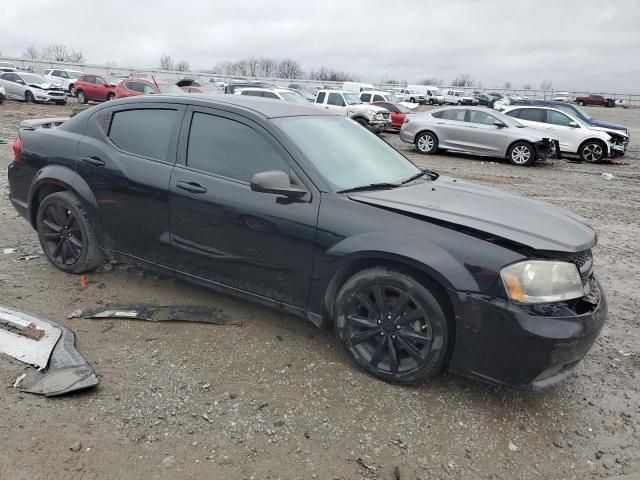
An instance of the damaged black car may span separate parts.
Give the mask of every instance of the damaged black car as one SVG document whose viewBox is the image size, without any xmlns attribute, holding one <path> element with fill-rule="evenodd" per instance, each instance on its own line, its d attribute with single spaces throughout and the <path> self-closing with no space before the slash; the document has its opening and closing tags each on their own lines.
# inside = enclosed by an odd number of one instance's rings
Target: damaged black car
<svg viewBox="0 0 640 480">
<path fill-rule="evenodd" d="M 333 327 L 352 360 L 371 374 L 385 381 L 408 384 L 429 380 L 444 370 L 515 387 L 539 390 L 564 380 L 593 345 L 605 321 L 608 302 L 592 270 L 596 233 L 581 218 L 551 205 L 421 170 L 390 145 L 349 119 L 314 107 L 242 96 L 204 97 L 153 96 L 131 98 L 95 106 L 52 128 L 38 128 L 36 121 L 21 130 L 13 146 L 15 159 L 8 169 L 12 205 L 34 226 L 50 263 L 68 273 L 93 271 L 107 258 L 116 257 L 296 314 L 321 327 Z"/>
</svg>

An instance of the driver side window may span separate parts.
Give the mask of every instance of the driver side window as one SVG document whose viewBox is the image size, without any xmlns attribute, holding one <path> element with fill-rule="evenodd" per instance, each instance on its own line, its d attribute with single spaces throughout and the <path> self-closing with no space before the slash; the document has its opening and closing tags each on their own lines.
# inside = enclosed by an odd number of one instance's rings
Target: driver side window
<svg viewBox="0 0 640 480">
<path fill-rule="evenodd" d="M 327 103 L 328 105 L 341 106 L 345 106 L 345 103 L 343 99 L 341 94 L 337 93 L 330 93 L 328 97 Z"/>
</svg>

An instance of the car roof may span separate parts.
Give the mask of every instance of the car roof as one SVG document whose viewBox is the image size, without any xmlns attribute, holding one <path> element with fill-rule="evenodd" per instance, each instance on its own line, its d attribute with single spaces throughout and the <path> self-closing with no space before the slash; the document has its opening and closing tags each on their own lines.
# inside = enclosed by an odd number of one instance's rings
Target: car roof
<svg viewBox="0 0 640 480">
<path fill-rule="evenodd" d="M 246 87 L 244 88 L 238 89 L 238 91 L 268 91 L 281 93 L 286 92 L 292 92 L 292 90 L 287 88 L 282 88 L 278 87 L 278 88 L 256 87 Z"/>
<path fill-rule="evenodd" d="M 138 96 L 117 100 L 121 106 L 127 103 L 162 103 L 171 102 L 212 108 L 230 106 L 269 118 L 274 118 L 304 116 L 342 116 L 330 110 L 321 109 L 313 106 L 290 102 L 276 101 L 259 97 L 214 93 L 199 93 L 182 96 L 161 94 L 146 96 Z"/>
</svg>

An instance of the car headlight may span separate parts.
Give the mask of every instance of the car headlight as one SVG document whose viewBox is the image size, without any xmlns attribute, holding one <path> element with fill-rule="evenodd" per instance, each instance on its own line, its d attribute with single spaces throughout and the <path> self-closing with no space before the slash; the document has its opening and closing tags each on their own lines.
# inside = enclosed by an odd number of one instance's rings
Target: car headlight
<svg viewBox="0 0 640 480">
<path fill-rule="evenodd" d="M 378 114 L 375 114 L 373 118 L 376 120 L 383 120 L 384 118 L 382 114 L 380 113 L 376 113 Z"/>
<path fill-rule="evenodd" d="M 584 297 L 584 290 L 578 269 L 573 263 L 553 261 L 535 260 L 528 260 L 505 267 L 500 273 L 507 293 L 511 300 L 520 303 L 550 303 Z"/>
</svg>

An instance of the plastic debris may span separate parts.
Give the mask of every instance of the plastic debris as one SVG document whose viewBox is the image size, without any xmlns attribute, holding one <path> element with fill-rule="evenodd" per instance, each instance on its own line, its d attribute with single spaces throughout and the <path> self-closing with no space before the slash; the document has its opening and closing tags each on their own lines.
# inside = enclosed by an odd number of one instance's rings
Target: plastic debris
<svg viewBox="0 0 640 480">
<path fill-rule="evenodd" d="M 604 173 L 604 171 L 601 175 L 601 178 L 604 180 L 611 180 L 615 178 L 614 175 L 613 175 L 609 173 Z"/>
<path fill-rule="evenodd" d="M 16 252 L 16 249 L 14 248 L 4 248 L 3 251 L 4 254 L 12 254 Z"/>
<path fill-rule="evenodd" d="M 131 304 L 127 305 L 104 307 L 73 311 L 67 318 L 104 319 L 117 319 L 140 320 L 155 322 L 170 321 L 180 321 L 206 323 L 225 325 L 240 325 L 240 321 L 233 319 L 218 309 L 200 306 L 180 305 L 162 306 L 146 304 Z"/>
</svg>

